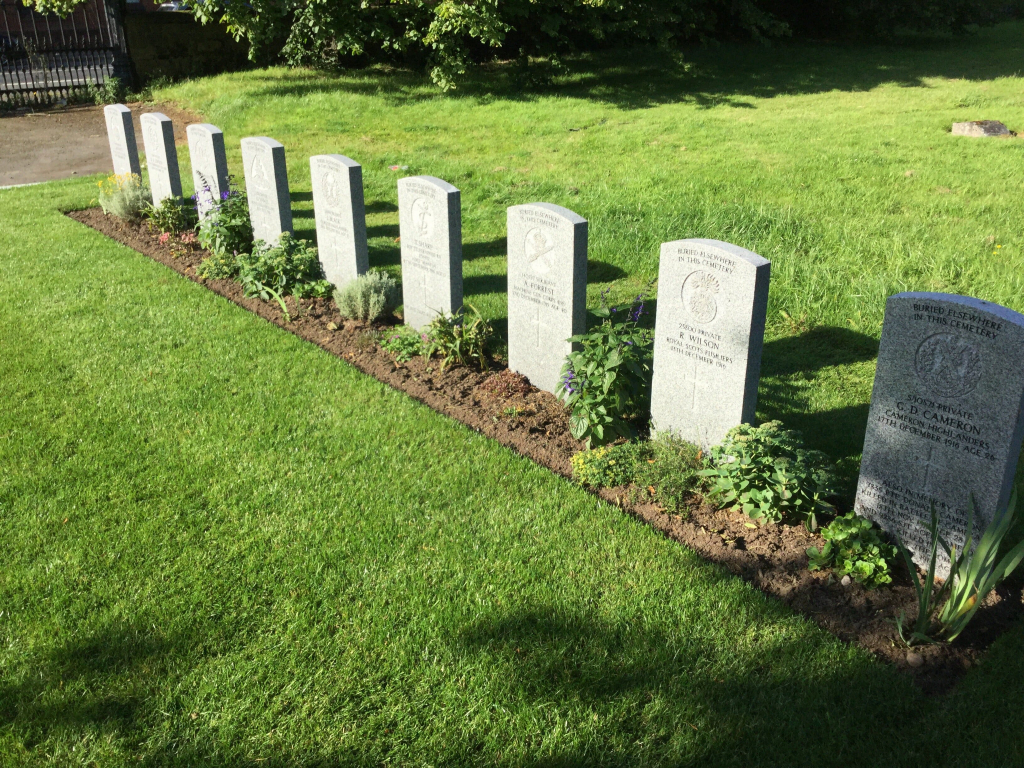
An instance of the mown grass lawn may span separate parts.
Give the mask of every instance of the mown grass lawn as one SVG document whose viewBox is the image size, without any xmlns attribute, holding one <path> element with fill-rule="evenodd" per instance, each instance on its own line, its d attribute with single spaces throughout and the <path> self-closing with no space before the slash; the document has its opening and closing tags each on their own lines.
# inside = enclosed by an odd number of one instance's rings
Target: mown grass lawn
<svg viewBox="0 0 1024 768">
<path fill-rule="evenodd" d="M 1024 737 L 1015 706 L 1024 696 L 1024 626 L 1003 637 L 952 696 L 926 700 L 907 677 L 846 646 L 755 590 L 551 473 L 389 389 L 345 364 L 58 213 L 89 202 L 88 181 L 0 192 L 0 663 L 0 765 L 275 765 L 738 765 L 1013 766 L 1024 762 Z"/>
<path fill-rule="evenodd" d="M 1004 636 L 950 697 L 926 700 L 905 676 L 844 645 L 749 587 L 562 480 L 59 213 L 89 203 L 96 187 L 77 180 L 0 194 L 0 765 L 336 766 L 369 765 L 1020 766 L 1024 758 L 1018 703 L 1024 699 L 1024 625 Z M 495 318 L 504 317 L 503 207 L 537 198 L 567 205 L 592 220 L 591 296 L 612 282 L 623 297 L 655 274 L 658 241 L 698 235 L 731 240 L 773 258 L 774 277 L 761 415 L 780 415 L 855 468 L 884 296 L 907 287 L 959 291 L 1020 308 L 1020 163 L 1024 143 L 955 140 L 943 131 L 950 120 L 992 116 L 1024 129 L 1019 27 L 1006 26 L 968 42 L 906 49 L 722 48 L 701 54 L 690 70 L 663 60 L 615 70 L 596 64 L 552 89 L 517 97 L 468 88 L 457 98 L 440 98 L 407 75 L 362 74 L 339 78 L 276 69 L 182 84 L 160 94 L 193 105 L 228 132 L 231 168 L 240 169 L 237 140 L 246 135 L 271 135 L 287 144 L 299 233 L 312 234 L 307 157 L 338 151 L 364 162 L 375 265 L 398 266 L 393 163 L 443 177 L 463 188 L 468 297 Z"/>
</svg>

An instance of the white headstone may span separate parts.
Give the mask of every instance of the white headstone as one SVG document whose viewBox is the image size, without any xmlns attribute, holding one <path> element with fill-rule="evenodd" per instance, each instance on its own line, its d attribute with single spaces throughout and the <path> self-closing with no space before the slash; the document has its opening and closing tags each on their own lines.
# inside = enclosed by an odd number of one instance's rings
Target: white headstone
<svg viewBox="0 0 1024 768">
<path fill-rule="evenodd" d="M 429 176 L 400 178 L 398 185 L 404 322 L 416 329 L 424 329 L 438 314 L 458 312 L 462 307 L 463 295 L 460 191 L 441 179 Z"/>
<path fill-rule="evenodd" d="M 189 145 L 193 182 L 196 193 L 197 206 L 200 216 L 205 216 L 215 204 L 229 188 L 228 170 L 223 132 L 213 124 L 194 124 L 188 126 L 186 130 Z"/>
<path fill-rule="evenodd" d="M 964 541 L 970 495 L 976 502 L 974 542 L 1000 506 L 1007 504 L 1024 434 L 1024 316 L 996 304 L 962 296 L 932 293 L 902 293 L 887 300 L 854 510 L 891 532 L 897 533 L 923 567 L 927 564 L 930 540 L 927 528 L 934 501 L 945 541 L 960 548 Z M 948 559 L 939 547 L 939 574 L 948 574 Z"/>
<path fill-rule="evenodd" d="M 660 259 L 653 367 L 651 417 L 655 431 L 667 432 L 705 448 L 720 442 L 731 427 L 754 421 L 769 288 L 770 262 L 752 252 L 725 242 L 702 239 L 689 239 L 662 244 Z"/>
<path fill-rule="evenodd" d="M 312 189 L 319 256 L 327 280 L 339 289 L 368 270 L 368 253 L 361 168 L 360 164 L 343 155 L 318 155 L 310 158 Z"/>
<path fill-rule="evenodd" d="M 140 118 L 149 175 L 149 180 L 154 206 L 159 206 L 163 200 L 169 197 L 181 198 L 182 192 L 172 121 L 162 113 L 145 113 Z"/>
<path fill-rule="evenodd" d="M 586 330 L 586 304 L 588 225 L 586 220 L 570 210 L 548 203 L 533 203 L 511 207 L 507 211 L 508 275 L 508 344 L 510 369 L 527 377 L 534 386 L 549 392 L 555 391 L 563 364 L 572 347 L 568 339 Z"/>
<path fill-rule="evenodd" d="M 249 137 L 242 140 L 241 145 L 247 196 L 251 220 L 255 239 L 264 241 L 270 244 L 277 244 L 282 233 L 292 231 L 292 218 L 284 146 L 270 137 Z"/>
<path fill-rule="evenodd" d="M 109 105 L 104 108 L 104 114 L 113 164 L 114 174 L 119 175 L 132 174 L 141 175 L 141 171 L 134 128 L 130 110 L 122 104 Z"/>
</svg>

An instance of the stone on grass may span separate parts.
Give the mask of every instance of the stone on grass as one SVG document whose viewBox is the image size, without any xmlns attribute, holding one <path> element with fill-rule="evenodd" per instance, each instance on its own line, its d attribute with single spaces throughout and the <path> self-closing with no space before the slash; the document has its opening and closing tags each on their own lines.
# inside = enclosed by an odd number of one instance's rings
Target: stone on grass
<svg viewBox="0 0 1024 768">
<path fill-rule="evenodd" d="M 550 392 L 555 392 L 566 356 L 573 350 L 569 337 L 585 332 L 586 326 L 588 222 L 572 211 L 550 203 L 533 203 L 511 207 L 507 211 L 508 286 L 508 349 L 510 370 L 527 377 L 535 387 Z"/>
<path fill-rule="evenodd" d="M 350 158 L 340 155 L 318 155 L 310 158 L 312 190 L 319 256 L 327 280 L 339 289 L 368 271 L 368 255 L 361 165 Z"/>
<path fill-rule="evenodd" d="M 981 120 L 977 121 L 960 122 L 952 124 L 952 135 L 974 137 L 987 137 L 1010 136 L 1010 132 L 1002 122 L 991 120 Z"/>
<path fill-rule="evenodd" d="M 926 566 L 931 538 L 927 529 L 933 502 L 938 512 L 940 533 L 950 546 L 963 547 L 970 499 L 975 501 L 974 542 L 992 519 L 995 510 L 1008 502 L 1024 431 L 1024 316 L 1001 306 L 969 297 L 934 293 L 902 293 L 887 300 L 854 510 L 901 538 L 919 565 Z M 948 574 L 949 561 L 940 546 L 938 574 Z"/>
<path fill-rule="evenodd" d="M 153 205 L 159 207 L 163 200 L 169 197 L 178 198 L 182 197 L 182 190 L 172 121 L 163 113 L 146 113 L 141 116 L 140 120 L 149 174 L 149 182 L 153 200 Z"/>
<path fill-rule="evenodd" d="M 403 306 L 404 323 L 421 331 L 439 314 L 458 312 L 462 308 L 463 296 L 460 191 L 443 180 L 429 176 L 404 177 L 398 181 Z"/>
<path fill-rule="evenodd" d="M 292 231 L 292 217 L 284 146 L 270 137 L 248 137 L 241 141 L 243 163 L 250 217 L 255 239 L 274 245 L 278 243 L 282 233 Z"/>
<path fill-rule="evenodd" d="M 141 176 L 141 171 L 135 133 L 130 110 L 122 104 L 107 105 L 104 109 L 104 114 L 113 164 L 114 175 L 136 174 Z"/>
<path fill-rule="evenodd" d="M 204 218 L 229 189 L 229 181 L 224 136 L 222 130 L 211 124 L 192 124 L 186 128 L 198 213 Z"/>
<path fill-rule="evenodd" d="M 770 262 L 753 252 L 725 242 L 702 239 L 689 239 L 662 244 L 660 260 L 652 384 L 652 425 L 657 432 L 666 432 L 707 449 L 721 441 L 732 427 L 754 421 L 770 279 Z"/>
</svg>

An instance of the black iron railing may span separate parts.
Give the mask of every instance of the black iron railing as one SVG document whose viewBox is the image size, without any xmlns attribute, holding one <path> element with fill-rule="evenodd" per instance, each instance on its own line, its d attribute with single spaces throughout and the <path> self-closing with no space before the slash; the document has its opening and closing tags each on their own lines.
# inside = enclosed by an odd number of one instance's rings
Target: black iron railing
<svg viewBox="0 0 1024 768">
<path fill-rule="evenodd" d="M 101 86 L 114 76 L 127 80 L 130 75 L 122 23 L 112 3 L 109 7 L 104 0 L 90 0 L 65 18 L 37 13 L 22 5 L 19 0 L 0 0 L 0 101 L 10 104 L 44 104 L 79 98 L 85 94 L 90 86 Z"/>
</svg>

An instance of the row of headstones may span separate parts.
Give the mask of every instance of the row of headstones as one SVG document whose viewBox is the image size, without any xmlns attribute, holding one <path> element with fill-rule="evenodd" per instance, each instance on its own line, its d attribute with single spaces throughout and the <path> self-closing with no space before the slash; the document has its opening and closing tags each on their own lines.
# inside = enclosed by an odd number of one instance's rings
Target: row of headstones
<svg viewBox="0 0 1024 768">
<path fill-rule="evenodd" d="M 959 546 L 964 542 L 969 499 L 973 493 L 977 519 L 983 526 L 1009 497 L 1024 430 L 1024 315 L 988 302 L 948 294 L 904 293 L 888 299 L 855 504 L 856 511 L 902 537 L 920 561 L 927 557 L 930 504 L 936 503 L 946 541 Z M 732 426 L 754 420 L 768 298 L 770 262 L 752 252 L 720 241 L 693 239 L 662 244 L 660 257 L 651 410 L 653 426 L 705 447 L 718 443 Z M 508 208 L 508 366 L 545 391 L 554 392 L 570 345 L 567 338 L 585 331 L 588 221 L 571 211 L 546 202 Z M 435 177 L 419 176 L 398 180 L 402 280 L 405 322 L 420 330 L 440 313 L 458 311 L 463 304 L 460 190 Z M 361 165 L 339 154 L 311 157 L 313 198 L 319 248 L 327 279 L 339 287 L 368 269 Z M 242 155 L 255 237 L 273 242 L 292 225 L 283 145 L 270 138 L 243 138 Z M 187 128 L 195 182 L 202 213 L 228 188 L 223 132 L 207 123 Z M 181 192 L 170 120 L 153 113 L 141 117 L 154 202 Z M 129 111 L 120 106 L 106 108 L 115 173 L 137 172 L 139 167 Z M 949 565 L 940 553 L 940 572 Z"/>
</svg>

